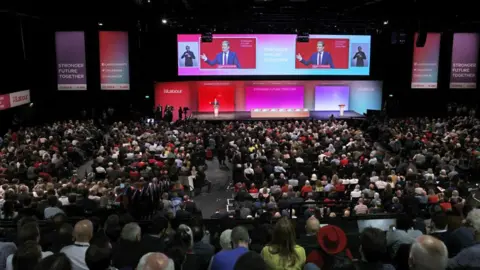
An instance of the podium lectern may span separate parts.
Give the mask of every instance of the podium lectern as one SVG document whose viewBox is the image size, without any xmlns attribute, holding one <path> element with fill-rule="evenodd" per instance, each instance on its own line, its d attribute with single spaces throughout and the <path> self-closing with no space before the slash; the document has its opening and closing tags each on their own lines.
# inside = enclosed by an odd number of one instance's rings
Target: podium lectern
<svg viewBox="0 0 480 270">
<path fill-rule="evenodd" d="M 345 104 L 340 104 L 339 106 L 338 104 L 340 112 L 340 116 L 344 116 L 344 114 Z"/>
</svg>

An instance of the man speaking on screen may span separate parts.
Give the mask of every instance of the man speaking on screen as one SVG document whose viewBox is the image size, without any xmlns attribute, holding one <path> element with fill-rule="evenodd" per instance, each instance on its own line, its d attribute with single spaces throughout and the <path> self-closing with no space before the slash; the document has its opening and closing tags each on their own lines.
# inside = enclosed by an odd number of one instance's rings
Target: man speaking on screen
<svg viewBox="0 0 480 270">
<path fill-rule="evenodd" d="M 234 52 L 230 51 L 230 45 L 229 41 L 223 41 L 222 44 L 222 52 L 218 53 L 214 59 L 213 60 L 209 60 L 205 54 L 204 52 L 201 56 L 202 60 L 211 66 L 217 65 L 226 66 L 236 66 L 236 68 L 241 68 L 237 56 L 238 55 Z"/>
<path fill-rule="evenodd" d="M 184 53 L 181 58 L 184 59 L 185 59 L 185 66 L 188 67 L 192 67 L 193 65 L 193 60 L 196 59 L 194 54 L 191 50 L 190 52 L 190 46 L 187 45 L 186 47 L 186 51 Z"/>
<path fill-rule="evenodd" d="M 317 52 L 313 53 L 311 56 L 308 60 L 303 59 L 303 58 L 299 52 L 296 57 L 301 63 L 302 63 L 307 66 L 311 65 L 320 66 L 318 67 L 326 66 L 324 67 L 334 68 L 334 66 L 332 58 L 329 52 L 324 51 L 325 45 L 323 41 L 318 41 L 317 44 Z"/>
</svg>

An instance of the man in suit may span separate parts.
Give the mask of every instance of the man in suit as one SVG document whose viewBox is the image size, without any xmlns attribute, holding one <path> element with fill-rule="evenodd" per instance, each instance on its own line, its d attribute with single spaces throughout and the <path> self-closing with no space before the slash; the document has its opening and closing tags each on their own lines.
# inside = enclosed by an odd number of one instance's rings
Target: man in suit
<svg viewBox="0 0 480 270">
<path fill-rule="evenodd" d="M 214 107 L 214 116 L 217 117 L 218 117 L 219 111 L 219 105 L 220 105 L 217 99 L 215 98 L 213 102 L 209 103 Z"/>
<path fill-rule="evenodd" d="M 325 52 L 324 49 L 325 45 L 323 41 L 318 41 L 317 44 L 317 52 L 313 53 L 309 59 L 307 60 L 302 58 L 301 54 L 297 54 L 296 58 L 302 63 L 307 66 L 312 65 L 329 65 L 330 68 L 334 68 L 333 60 L 329 52 Z"/>
<path fill-rule="evenodd" d="M 356 64 L 355 66 L 359 67 L 363 67 L 364 65 L 364 61 L 366 58 L 366 54 L 362 51 L 362 47 L 360 46 L 358 46 L 358 50 L 355 54 L 353 58 L 354 59 L 356 59 Z"/>
<path fill-rule="evenodd" d="M 193 65 L 193 60 L 196 59 L 194 53 L 191 51 L 189 46 L 186 46 L 186 50 L 183 54 L 181 58 L 181 59 L 185 59 L 185 67 L 192 67 Z"/>
<path fill-rule="evenodd" d="M 239 61 L 235 52 L 230 51 L 230 46 L 229 41 L 223 41 L 222 44 L 222 52 L 217 54 L 215 58 L 213 60 L 209 60 L 207 56 L 204 54 L 201 55 L 202 60 L 206 62 L 208 64 L 212 66 L 217 65 L 234 65 L 238 68 L 241 68 L 240 65 Z"/>
</svg>

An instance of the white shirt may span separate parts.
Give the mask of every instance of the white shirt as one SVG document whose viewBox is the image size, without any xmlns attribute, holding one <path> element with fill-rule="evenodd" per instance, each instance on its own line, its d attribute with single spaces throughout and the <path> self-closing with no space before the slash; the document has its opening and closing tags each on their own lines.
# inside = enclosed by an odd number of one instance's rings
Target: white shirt
<svg viewBox="0 0 480 270">
<path fill-rule="evenodd" d="M 376 188 L 377 186 L 377 189 L 385 189 L 385 188 L 387 184 L 387 182 L 379 180 L 380 181 L 376 181 L 375 184 Z"/>
<path fill-rule="evenodd" d="M 7 257 L 6 262 L 6 269 L 4 270 L 13 270 L 13 258 L 14 254 L 11 254 Z M 53 255 L 53 253 L 49 251 L 43 252 L 42 250 L 42 259 L 43 259 L 51 255 Z"/>
<path fill-rule="evenodd" d="M 68 197 L 66 196 L 62 196 L 58 199 L 65 207 L 65 205 L 69 205 Z"/>
<path fill-rule="evenodd" d="M 76 242 L 72 245 L 67 246 L 63 248 L 62 248 L 60 252 L 64 253 L 70 260 L 72 264 L 72 270 L 89 270 L 88 266 L 86 264 L 85 259 L 85 255 L 89 245 L 88 243 L 84 243 Z"/>
<path fill-rule="evenodd" d="M 352 199 L 353 198 L 359 198 L 361 197 L 361 193 L 363 193 L 359 190 L 353 190 L 350 194 Z"/>
</svg>

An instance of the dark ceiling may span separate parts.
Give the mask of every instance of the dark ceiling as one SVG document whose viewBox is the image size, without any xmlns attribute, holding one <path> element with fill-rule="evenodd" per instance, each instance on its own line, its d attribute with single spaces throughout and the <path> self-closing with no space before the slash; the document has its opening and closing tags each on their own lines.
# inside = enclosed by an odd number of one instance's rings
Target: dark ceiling
<svg viewBox="0 0 480 270">
<path fill-rule="evenodd" d="M 388 27 L 399 29 L 412 29 L 419 25 L 434 30 L 448 30 L 444 28 L 474 27 L 479 23 L 474 21 L 474 7 L 468 8 L 475 1 L 457 0 L 454 5 L 432 0 L 335 0 L 328 1 L 310 0 L 152 0 L 51 0 L 47 1 L 35 0 L 6 0 L 7 6 L 4 10 L 26 16 L 31 16 L 57 24 L 76 24 L 104 22 L 120 27 L 135 26 L 140 21 L 142 25 L 146 24 L 157 27 L 175 29 L 175 31 L 205 31 L 211 29 L 220 32 L 226 31 L 284 32 L 298 31 L 323 32 L 340 32 L 371 31 L 383 27 L 383 21 L 389 21 Z M 162 26 L 161 20 L 165 18 L 169 22 Z"/>
</svg>

